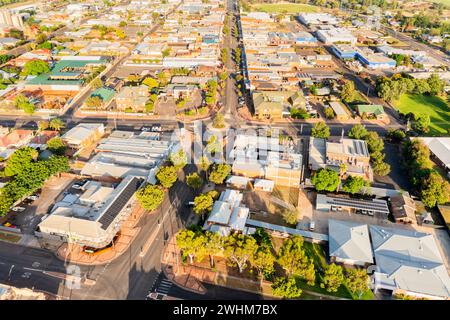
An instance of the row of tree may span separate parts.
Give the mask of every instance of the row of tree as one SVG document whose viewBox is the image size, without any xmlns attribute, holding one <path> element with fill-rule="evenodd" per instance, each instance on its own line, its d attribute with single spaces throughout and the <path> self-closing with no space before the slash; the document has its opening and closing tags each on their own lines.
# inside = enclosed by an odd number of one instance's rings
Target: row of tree
<svg viewBox="0 0 450 320">
<path fill-rule="evenodd" d="M 405 169 L 409 176 L 410 180 L 416 191 L 420 196 L 423 203 L 430 208 L 434 207 L 438 204 L 443 204 L 450 201 L 450 186 L 449 182 L 433 169 L 433 164 L 430 159 L 430 152 L 428 147 L 418 139 L 414 139 L 412 140 L 406 140 L 403 145 L 403 154 Z"/>
<path fill-rule="evenodd" d="M 395 74 L 390 78 L 386 77 L 382 77 L 377 80 L 376 90 L 379 97 L 389 102 L 399 99 L 401 95 L 406 93 L 411 94 L 418 94 L 441 95 L 444 91 L 445 82 L 441 80 L 437 74 L 433 74 L 427 79 L 417 79 L 404 74 Z"/>
<path fill-rule="evenodd" d="M 15 151 L 8 159 L 4 169 L 1 173 L 2 175 L 10 178 L 10 180 L 0 191 L 0 215 L 5 215 L 16 201 L 35 192 L 42 187 L 45 181 L 51 176 L 70 170 L 68 158 L 60 155 L 53 155 L 47 160 L 38 159 L 39 153 L 34 149 L 29 147 L 25 147 Z"/>
</svg>

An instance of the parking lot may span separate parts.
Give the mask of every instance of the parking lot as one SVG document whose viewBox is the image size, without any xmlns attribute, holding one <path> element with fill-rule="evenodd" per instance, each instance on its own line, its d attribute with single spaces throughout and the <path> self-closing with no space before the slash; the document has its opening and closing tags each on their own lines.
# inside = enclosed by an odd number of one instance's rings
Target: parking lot
<svg viewBox="0 0 450 320">
<path fill-rule="evenodd" d="M 12 211 L 8 213 L 7 221 L 18 228 L 23 232 L 21 233 L 32 234 L 43 217 L 48 211 L 50 207 L 64 192 L 64 191 L 74 179 L 70 177 L 51 177 L 45 184 L 40 193 L 38 193 L 38 199 L 34 201 L 30 200 L 25 200 L 16 206 L 17 207 L 25 208 L 25 210 L 21 212 L 16 212 Z"/>
</svg>

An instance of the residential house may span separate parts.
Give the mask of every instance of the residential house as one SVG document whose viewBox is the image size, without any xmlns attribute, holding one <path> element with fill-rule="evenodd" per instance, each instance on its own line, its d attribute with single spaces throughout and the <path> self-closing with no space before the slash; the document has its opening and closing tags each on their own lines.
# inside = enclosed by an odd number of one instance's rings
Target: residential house
<svg viewBox="0 0 450 320">
<path fill-rule="evenodd" d="M 8 148 L 19 148 L 26 145 L 27 144 L 33 139 L 34 134 L 33 130 L 19 129 L 15 129 L 10 132 L 0 137 L 0 150 L 4 150 Z"/>
<path fill-rule="evenodd" d="M 332 109 L 335 115 L 335 119 L 341 121 L 345 121 L 351 118 L 351 114 L 347 107 L 340 102 L 338 101 L 332 101 L 334 102 L 329 102 L 329 105 Z"/>
<path fill-rule="evenodd" d="M 381 121 L 386 122 L 389 118 L 387 114 L 386 114 L 382 105 L 356 105 L 356 109 L 359 116 L 364 119 L 370 119 L 374 118 Z"/>
<path fill-rule="evenodd" d="M 404 223 L 417 224 L 416 211 L 416 207 L 415 200 L 405 194 L 400 194 L 390 198 L 391 204 L 391 211 L 392 215 L 397 223 Z"/>
<path fill-rule="evenodd" d="M 133 87 L 129 86 L 121 88 L 120 92 L 116 95 L 115 99 L 117 108 L 117 110 L 121 111 L 142 112 L 145 110 L 145 106 L 149 98 L 149 92 L 148 87 L 144 85 Z"/>
<path fill-rule="evenodd" d="M 258 92 L 253 92 L 252 97 L 255 110 L 255 116 L 260 119 L 279 119 L 285 116 L 289 115 L 289 108 L 306 108 L 306 100 L 303 95 L 301 91 L 256 91 Z"/>
<path fill-rule="evenodd" d="M 330 219 L 328 220 L 329 232 L 329 253 L 331 261 L 337 263 L 341 263 L 347 265 L 366 267 L 374 263 L 369 234 L 369 230 L 367 225 L 361 223 Z"/>
<path fill-rule="evenodd" d="M 97 141 L 103 136 L 105 132 L 105 128 L 103 124 L 99 123 L 81 123 L 68 131 L 62 136 L 62 140 L 71 148 L 78 150 L 82 149 L 91 145 Z"/>
</svg>

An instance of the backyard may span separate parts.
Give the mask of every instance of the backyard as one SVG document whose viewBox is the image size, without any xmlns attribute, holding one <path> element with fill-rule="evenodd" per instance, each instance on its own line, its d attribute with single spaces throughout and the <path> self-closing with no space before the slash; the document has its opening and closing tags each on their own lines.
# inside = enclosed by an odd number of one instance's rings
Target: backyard
<svg viewBox="0 0 450 320">
<path fill-rule="evenodd" d="M 314 292 L 325 295 L 329 295 L 341 298 L 350 299 L 358 299 L 358 296 L 351 293 L 344 284 L 340 286 L 337 292 L 327 292 L 326 289 L 320 287 L 320 283 L 322 282 L 322 275 L 324 271 L 328 264 L 326 257 L 326 250 L 324 246 L 319 244 L 304 241 L 303 246 L 306 252 L 307 256 L 314 260 L 317 278 L 314 286 L 310 286 L 301 280 L 297 282 L 301 284 L 301 288 L 305 290 Z M 361 295 L 361 300 L 371 300 L 375 299 L 373 293 L 370 289 Z M 273 244 L 276 251 L 282 246 L 283 240 L 279 238 L 272 238 Z"/>
<path fill-rule="evenodd" d="M 285 3 L 282 3 L 278 4 L 260 4 L 252 5 L 252 8 L 255 10 L 261 11 L 269 13 L 281 13 L 285 12 L 290 14 L 294 13 L 307 12 L 316 12 L 320 11 L 320 8 L 315 6 L 305 4 Z"/>
<path fill-rule="evenodd" d="M 450 109 L 447 103 L 442 99 L 436 96 L 419 95 L 403 94 L 397 102 L 396 100 L 393 104 L 398 111 L 404 114 L 412 113 L 417 114 L 424 113 L 429 115 L 431 122 L 429 135 L 434 136 L 438 135 L 439 136 L 444 135 L 449 133 L 450 125 Z"/>
</svg>

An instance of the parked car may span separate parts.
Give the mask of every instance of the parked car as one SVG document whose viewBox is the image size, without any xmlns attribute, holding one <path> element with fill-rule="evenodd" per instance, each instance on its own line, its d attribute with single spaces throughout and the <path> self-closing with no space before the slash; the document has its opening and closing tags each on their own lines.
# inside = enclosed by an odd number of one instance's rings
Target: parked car
<svg viewBox="0 0 450 320">
<path fill-rule="evenodd" d="M 151 131 L 154 132 L 161 132 L 162 130 L 162 128 L 160 124 L 156 124 L 152 126 Z"/>
<path fill-rule="evenodd" d="M 141 131 L 146 132 L 152 131 L 151 130 L 151 128 L 147 127 L 143 127 L 142 126 Z"/>
<path fill-rule="evenodd" d="M 11 210 L 15 212 L 22 212 L 26 210 L 26 208 L 18 206 L 17 207 L 13 207 Z"/>
<path fill-rule="evenodd" d="M 39 195 L 30 195 L 32 196 L 28 196 L 27 199 L 30 200 L 34 201 L 38 199 L 39 197 Z"/>
<path fill-rule="evenodd" d="M 311 221 L 309 225 L 309 229 L 310 231 L 314 231 L 315 229 L 315 221 Z"/>
</svg>

